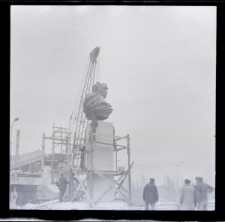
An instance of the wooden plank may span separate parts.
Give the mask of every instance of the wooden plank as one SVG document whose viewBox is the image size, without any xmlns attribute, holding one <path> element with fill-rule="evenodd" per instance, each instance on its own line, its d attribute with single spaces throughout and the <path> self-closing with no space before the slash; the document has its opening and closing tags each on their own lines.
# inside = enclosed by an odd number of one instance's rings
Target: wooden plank
<svg viewBox="0 0 225 222">
<path fill-rule="evenodd" d="M 123 150 L 128 148 L 119 148 L 113 151 L 118 151 Z"/>
<path fill-rule="evenodd" d="M 111 185 L 108 190 L 105 191 L 102 195 L 102 197 L 101 195 L 97 201 L 95 201 L 95 205 L 96 204 L 109 192 L 112 188 Z"/>
<path fill-rule="evenodd" d="M 91 167 L 95 173 L 99 175 L 102 179 L 106 181 L 109 185 L 110 186 L 115 190 L 119 192 L 131 205 L 135 205 L 120 191 L 120 190 L 113 185 L 115 184 L 113 184 L 103 175 L 94 167 L 92 165 Z"/>
<path fill-rule="evenodd" d="M 127 136 L 123 136 L 125 137 L 118 137 L 114 140 L 117 141 L 123 139 L 127 139 Z M 130 137 L 129 140 L 131 140 Z"/>
<path fill-rule="evenodd" d="M 71 200 L 72 203 L 73 201 L 76 197 L 81 189 L 81 186 L 77 191 L 77 192 L 73 197 Z M 84 181 L 83 182 L 84 185 L 89 176 L 89 173 L 88 173 Z"/>
<path fill-rule="evenodd" d="M 52 137 L 45 137 L 45 139 L 53 140 L 62 141 L 67 141 L 67 139 L 56 138 Z"/>
<path fill-rule="evenodd" d="M 109 190 L 107 190 L 102 194 L 103 195 L 99 197 L 99 198 L 95 203 L 95 204 L 99 202 L 112 188 L 111 186 L 107 189 Z M 118 183 L 118 181 L 125 175 L 121 175 L 120 178 L 117 179 L 116 183 Z"/>
<path fill-rule="evenodd" d="M 59 195 L 59 191 L 57 191 L 51 199 L 50 201 L 52 201 L 57 195 L 58 193 Z"/>
<path fill-rule="evenodd" d="M 46 206 L 46 205 L 58 202 L 58 200 L 53 200 L 55 201 L 49 201 L 41 204 L 37 204 L 29 207 L 27 209 L 34 209 L 39 207 Z M 27 208 L 23 208 L 25 209 Z"/>
<path fill-rule="evenodd" d="M 129 172 L 130 174 L 130 171 L 134 163 L 133 161 L 131 165 L 129 169 L 128 167 L 128 169 L 125 173 L 125 175 L 122 181 L 119 183 L 117 182 L 121 179 L 120 178 L 116 181 L 117 185 L 119 185 L 118 189 L 120 189 L 120 188 L 126 192 L 129 192 L 127 190 L 122 187 L 122 185 L 126 178 L 128 174 Z M 130 195 L 130 192 L 129 193 Z"/>
<path fill-rule="evenodd" d="M 121 181 L 119 188 L 121 187 L 126 178 L 128 174 L 129 172 L 130 174 L 130 171 L 134 163 L 133 161 L 132 163 L 127 171 L 126 171 L 124 179 Z"/>
<path fill-rule="evenodd" d="M 74 173 L 76 176 L 76 177 L 78 180 L 83 190 L 87 196 L 87 197 L 90 202 L 93 208 L 94 206 L 95 208 L 95 205 L 87 191 L 80 180 L 75 170 Z"/>
<path fill-rule="evenodd" d="M 117 188 L 113 186 L 115 185 L 112 185 L 110 181 L 108 181 L 106 177 L 105 178 L 103 174 L 102 176 L 100 172 L 97 171 L 99 170 L 94 169 L 94 166 L 93 168 L 94 172 L 96 173 L 104 180 L 115 190 L 119 192 L 132 206 L 133 204 L 121 191 Z"/>
</svg>

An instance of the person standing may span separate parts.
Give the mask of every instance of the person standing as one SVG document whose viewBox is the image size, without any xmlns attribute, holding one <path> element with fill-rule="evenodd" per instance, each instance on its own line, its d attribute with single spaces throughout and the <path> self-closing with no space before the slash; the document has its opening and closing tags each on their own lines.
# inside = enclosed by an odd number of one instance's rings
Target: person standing
<svg viewBox="0 0 225 222">
<path fill-rule="evenodd" d="M 203 178 L 201 177 L 196 177 L 196 182 L 195 193 L 197 206 L 197 210 L 201 211 L 202 210 L 207 210 L 208 202 L 208 192 L 211 193 L 214 189 L 213 187 L 203 182 Z"/>
<path fill-rule="evenodd" d="M 86 159 L 86 153 L 87 149 L 86 151 L 86 146 L 84 146 L 80 148 L 79 149 L 81 153 L 81 156 L 80 167 L 82 170 L 86 170 L 86 163 L 85 165 Z"/>
<path fill-rule="evenodd" d="M 69 184 L 69 182 L 63 174 L 62 172 L 61 175 L 58 181 L 58 186 L 60 191 L 59 202 L 63 202 L 63 198 L 66 190 L 67 188 L 67 184 Z"/>
<path fill-rule="evenodd" d="M 185 184 L 181 189 L 180 192 L 180 198 L 181 210 L 195 210 L 195 188 L 189 184 L 192 182 L 188 179 L 186 179 L 184 180 Z"/>
<path fill-rule="evenodd" d="M 145 203 L 145 210 L 149 210 L 149 203 L 151 206 L 151 210 L 155 210 L 155 203 L 158 202 L 158 191 L 156 185 L 154 184 L 155 180 L 154 178 L 150 178 L 150 182 L 144 187 L 143 195 L 143 199 Z"/>
<path fill-rule="evenodd" d="M 17 196 L 13 195 L 12 200 L 10 202 L 10 209 L 17 209 L 16 201 L 16 197 Z"/>
</svg>

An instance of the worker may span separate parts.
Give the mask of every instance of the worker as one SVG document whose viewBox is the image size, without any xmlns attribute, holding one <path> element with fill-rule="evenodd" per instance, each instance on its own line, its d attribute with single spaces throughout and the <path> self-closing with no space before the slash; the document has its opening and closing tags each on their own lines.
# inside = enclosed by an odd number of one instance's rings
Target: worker
<svg viewBox="0 0 225 222">
<path fill-rule="evenodd" d="M 64 157 L 61 155 L 58 160 L 58 169 L 60 174 L 63 173 L 64 169 L 65 171 Z"/>
<path fill-rule="evenodd" d="M 195 191 L 197 207 L 197 210 L 207 210 L 208 204 L 208 192 L 211 193 L 214 189 L 213 187 L 203 182 L 203 178 L 201 177 L 196 177 L 196 184 Z"/>
<path fill-rule="evenodd" d="M 67 184 L 69 184 L 69 182 L 66 178 L 62 172 L 61 175 L 58 181 L 58 186 L 60 191 L 59 202 L 63 202 L 63 198 L 66 190 L 67 188 Z"/>
<path fill-rule="evenodd" d="M 156 185 L 154 184 L 155 180 L 154 178 L 150 178 L 150 182 L 144 187 L 143 195 L 143 199 L 145 202 L 145 210 L 149 210 L 149 203 L 151 206 L 151 210 L 155 210 L 155 203 L 158 202 L 158 191 Z"/>
<path fill-rule="evenodd" d="M 86 164 L 85 166 L 86 158 L 86 146 L 83 146 L 79 148 L 79 149 L 81 153 L 80 170 L 81 169 L 82 170 L 86 170 Z"/>
<path fill-rule="evenodd" d="M 16 197 L 17 196 L 13 195 L 12 200 L 10 202 L 10 209 L 17 209 L 16 201 Z"/>
<path fill-rule="evenodd" d="M 184 181 L 185 185 L 181 188 L 180 193 L 180 198 L 181 210 L 195 210 L 195 188 L 189 184 L 192 182 L 188 179 L 185 179 Z"/>
</svg>

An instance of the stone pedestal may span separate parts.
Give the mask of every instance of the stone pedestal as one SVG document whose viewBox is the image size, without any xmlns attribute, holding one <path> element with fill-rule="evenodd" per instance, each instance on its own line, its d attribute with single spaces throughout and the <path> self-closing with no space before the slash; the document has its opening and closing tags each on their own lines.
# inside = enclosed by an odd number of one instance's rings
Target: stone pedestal
<svg viewBox="0 0 225 222">
<path fill-rule="evenodd" d="M 87 146 L 87 150 L 90 151 L 92 150 L 93 152 L 87 154 L 87 169 L 90 170 L 92 165 L 96 169 L 102 174 L 112 183 L 114 183 L 114 177 L 113 172 L 114 168 L 113 159 L 113 124 L 108 122 L 98 121 L 98 126 L 96 130 L 96 134 L 97 134 L 95 138 L 96 142 Z M 97 174 L 93 172 L 92 179 L 88 179 L 87 184 L 87 188 L 90 194 L 93 201 L 97 201 L 99 197 L 101 197 L 109 188 L 109 184 L 104 180 Z M 112 189 L 99 201 L 101 202 L 110 201 L 114 201 L 114 190 Z M 88 126 L 87 131 L 87 138 L 89 138 L 90 126 Z"/>
</svg>

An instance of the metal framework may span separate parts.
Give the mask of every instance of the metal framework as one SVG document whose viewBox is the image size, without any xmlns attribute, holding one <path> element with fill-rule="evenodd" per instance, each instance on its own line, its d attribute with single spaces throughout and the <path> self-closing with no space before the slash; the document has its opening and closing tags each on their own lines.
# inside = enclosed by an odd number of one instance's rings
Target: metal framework
<svg viewBox="0 0 225 222">
<path fill-rule="evenodd" d="M 83 89 L 82 92 L 78 110 L 75 121 L 75 129 L 73 147 L 73 151 L 72 166 L 74 167 L 74 171 L 75 175 L 79 182 L 81 188 L 86 195 L 92 207 L 96 204 L 92 200 L 92 188 L 88 192 L 85 187 L 85 182 L 89 179 L 92 185 L 92 179 L 93 173 L 97 174 L 104 180 L 108 180 L 104 177 L 103 172 L 96 170 L 92 164 L 92 160 L 93 150 L 91 150 L 91 169 L 89 170 L 86 169 L 87 153 L 89 152 L 84 148 L 88 145 L 92 145 L 97 142 L 94 140 L 95 134 L 91 134 L 91 140 L 87 141 L 86 138 L 86 130 L 88 122 L 83 111 L 83 102 L 87 93 L 91 92 L 91 88 L 94 84 L 95 76 L 95 70 L 97 62 L 97 58 L 100 50 L 97 46 L 90 54 L 88 67 Z M 106 172 L 115 176 L 120 176 L 118 180 L 114 180 L 116 184 L 110 184 L 110 182 L 106 181 L 109 185 L 109 190 L 96 202 L 99 202 L 104 195 L 111 189 L 115 189 L 115 191 L 120 193 L 122 189 L 126 192 L 122 186 L 127 177 L 128 179 L 128 192 L 125 194 L 121 194 L 128 202 L 131 201 L 131 167 L 134 165 L 130 163 L 130 139 L 129 135 L 122 137 L 113 136 L 113 143 L 116 162 L 116 171 Z M 117 166 L 117 162 L 118 152 L 123 150 L 127 150 L 127 171 L 123 172 L 118 172 Z M 122 139 L 127 139 L 127 145 L 125 146 L 118 145 L 117 142 Z M 79 178 L 79 174 L 84 174 L 87 176 L 83 182 Z M 74 201 L 75 197 L 71 198 L 71 201 Z M 70 190 L 74 189 L 70 187 Z"/>
<path fill-rule="evenodd" d="M 75 131 L 73 141 L 71 144 L 72 137 L 72 133 L 70 129 L 61 127 L 56 127 L 53 123 L 53 131 L 51 137 L 46 137 L 44 132 L 42 136 L 42 150 L 37 160 L 40 161 L 42 170 L 44 169 L 45 161 L 47 157 L 51 159 L 51 180 L 54 185 L 59 175 L 59 170 L 58 165 L 60 161 L 60 156 L 64 158 L 61 162 L 65 161 L 69 167 L 66 174 L 69 175 L 70 182 L 68 195 L 70 202 L 76 201 L 80 191 L 86 194 L 87 201 L 92 205 L 90 206 L 94 208 L 108 192 L 112 189 L 117 193 L 121 194 L 125 201 L 132 205 L 131 198 L 131 169 L 134 163 L 133 161 L 131 164 L 130 151 L 130 138 L 129 134 L 122 137 L 113 135 L 113 144 L 106 144 L 114 146 L 113 148 L 115 159 L 115 170 L 111 171 L 101 171 L 96 169 L 92 162 L 89 170 L 81 165 L 87 165 L 87 155 L 90 151 L 86 151 L 85 147 L 90 146 L 92 147 L 94 143 L 99 143 L 94 139 L 97 134 L 92 132 L 91 138 L 87 143 L 86 136 L 86 130 L 88 121 L 87 121 L 83 112 L 83 102 L 86 94 L 90 92 L 95 80 L 95 69 L 100 48 L 96 47 L 90 54 L 89 61 L 85 83 L 83 88 L 78 110 L 75 120 Z M 92 190 L 87 190 L 86 185 L 87 180 L 91 181 L 93 174 L 97 175 L 109 185 L 109 187 L 94 203 L 92 196 Z M 118 153 L 123 150 L 127 150 L 127 169 L 123 171 L 118 171 L 117 163 Z M 52 141 L 51 155 L 45 155 L 45 139 Z M 73 194 L 74 186 L 72 182 L 75 178 L 78 182 L 79 186 L 77 192 Z M 114 183 L 110 182 L 105 176 L 106 174 L 110 174 L 114 176 Z M 118 142 L 124 139 L 127 141 L 126 145 L 119 145 Z M 128 180 L 128 189 L 123 187 L 124 181 Z M 16 159 L 16 163 L 14 167 L 16 170 L 19 166 Z M 85 178 L 81 178 L 81 174 L 85 176 Z M 57 194 L 55 194 L 51 200 L 55 198 Z M 91 156 L 94 151 L 91 150 Z M 36 162 L 36 159 L 32 160 Z"/>
<path fill-rule="evenodd" d="M 96 169 L 95 166 L 91 165 L 91 169 L 87 170 L 88 169 L 83 170 L 79 168 L 76 168 L 71 165 L 72 159 L 72 154 L 71 150 L 72 144 L 70 143 L 71 137 L 70 139 L 71 134 L 67 128 L 59 127 L 55 127 L 53 124 L 53 132 L 50 137 L 46 137 L 44 132 L 42 138 L 42 151 L 36 154 L 38 158 L 37 160 L 36 156 L 28 161 L 41 161 L 42 170 L 46 162 L 45 161 L 46 157 L 51 158 L 51 179 L 52 183 L 56 182 L 59 176 L 59 168 L 55 166 L 59 165 L 60 154 L 64 157 L 63 161 L 67 163 L 70 167 L 64 172 L 69 176 L 70 183 L 69 187 L 68 192 L 69 201 L 73 202 L 77 200 L 81 190 L 86 195 L 87 201 L 92 205 L 90 206 L 94 208 L 111 189 L 115 190 L 115 194 L 118 193 L 122 196 L 125 201 L 132 205 L 131 198 L 132 193 L 131 190 L 131 169 L 134 163 L 131 163 L 130 152 L 130 136 L 128 135 L 121 137 L 113 135 L 113 143 L 108 145 L 113 145 L 114 157 L 115 162 L 116 162 L 114 171 L 101 171 Z M 109 187 L 105 193 L 103 193 L 99 199 L 94 202 L 92 199 L 92 191 L 86 189 L 87 186 L 86 181 L 91 178 L 93 174 L 97 174 L 102 180 L 106 181 Z M 126 151 L 127 157 L 127 163 L 126 170 L 122 171 L 119 171 L 117 165 L 118 156 L 121 151 Z M 50 155 L 45 155 L 45 139 L 52 141 L 52 151 Z M 95 144 L 102 144 L 92 139 L 87 143 L 81 145 L 84 146 L 92 146 Z M 79 186 L 77 192 L 73 192 L 75 188 L 72 182 L 75 177 L 78 182 Z M 114 183 L 110 182 L 104 175 L 108 174 L 114 175 Z M 122 140 L 126 140 L 126 145 L 122 145 L 118 144 Z M 88 152 L 84 150 L 81 155 L 87 156 Z M 126 180 L 128 181 L 128 185 L 126 188 L 123 186 Z M 58 194 L 55 194 L 51 200 L 55 199 Z M 98 134 L 92 134 L 92 137 L 96 136 Z M 15 165 L 15 169 L 19 167 L 19 165 Z M 34 173 L 30 173 L 30 175 L 34 176 Z M 27 164 L 27 162 L 23 162 L 25 163 L 20 164 Z M 84 178 L 81 177 L 83 174 Z M 116 197 L 115 195 L 115 200 L 117 200 Z M 88 160 L 85 158 L 86 162 Z"/>
<path fill-rule="evenodd" d="M 131 164 L 130 157 L 130 138 L 129 133 L 127 136 L 121 137 L 117 136 L 113 136 L 113 140 L 115 160 L 117 161 L 118 156 L 118 152 L 125 150 L 127 151 L 127 170 L 122 172 L 118 171 L 117 167 L 117 163 L 116 165 L 116 169 L 113 171 L 103 171 L 97 170 L 92 164 L 91 166 L 91 170 L 87 170 L 85 171 L 86 177 L 84 181 L 83 182 L 79 181 L 81 185 L 81 183 L 83 183 L 81 187 L 86 194 L 88 193 L 88 194 L 87 198 L 92 207 L 96 207 L 95 206 L 112 188 L 115 192 L 115 194 L 119 192 L 126 202 L 127 202 L 131 205 L 133 205 L 131 198 L 132 194 L 131 189 L 131 169 L 134 163 L 133 161 Z M 100 178 L 106 182 L 109 186 L 108 190 L 104 193 L 102 195 L 98 200 L 94 202 L 92 199 L 92 190 L 90 189 L 89 192 L 85 189 L 84 189 L 87 179 L 92 177 L 93 173 L 97 174 Z M 114 176 L 114 183 L 111 183 L 104 175 L 106 174 L 113 174 Z M 126 139 L 128 145 L 124 146 L 117 144 L 118 140 Z M 123 184 L 126 179 L 128 179 L 128 190 L 123 187 Z M 100 143 L 91 139 L 91 142 L 90 142 L 84 145 L 89 145 L 93 146 L 94 142 L 96 144 Z M 92 138 L 97 135 L 97 134 L 92 133 Z M 80 172 L 78 170 L 77 177 L 79 177 Z M 91 150 L 91 155 L 93 151 L 94 152 L 95 151 Z M 91 183 L 90 187 L 91 189 L 92 185 Z M 118 180 L 116 177 L 118 177 L 119 176 Z M 90 180 L 91 182 L 92 184 L 92 180 Z M 70 200 L 73 201 L 73 199 Z"/>
<path fill-rule="evenodd" d="M 76 116 L 74 126 L 75 124 L 75 129 L 73 145 L 73 152 L 74 156 L 73 161 L 73 165 L 77 168 L 81 167 L 80 166 L 81 157 L 80 152 L 81 154 L 80 146 L 78 146 L 86 142 L 85 133 L 85 131 L 87 126 L 88 120 L 87 120 L 83 111 L 83 102 L 87 93 L 91 92 L 92 86 L 94 85 L 95 77 L 95 72 L 97 61 L 97 59 L 100 49 L 101 48 L 97 47 L 90 53 L 89 59 L 86 77 L 85 79 L 84 86 L 82 90 L 81 98 L 80 99 L 78 111 Z"/>
<path fill-rule="evenodd" d="M 56 178 L 58 177 L 59 173 L 58 166 L 56 169 L 56 167 L 60 161 L 60 157 L 62 159 L 63 157 L 63 161 L 67 161 L 68 164 L 71 160 L 71 146 L 72 144 L 70 143 L 71 139 L 71 134 L 69 130 L 69 129 L 61 127 L 55 127 L 53 124 L 53 132 L 51 136 L 50 137 L 46 137 L 44 133 L 43 137 L 44 141 L 45 139 L 52 140 L 52 145 L 51 152 L 52 150 L 51 157 L 51 175 L 52 183 L 55 183 Z M 61 149 L 57 152 L 56 153 L 56 149 L 57 147 Z M 59 156 L 57 159 L 55 156 L 57 153 Z"/>
<path fill-rule="evenodd" d="M 127 202 L 131 205 L 133 205 L 131 198 L 132 194 L 131 189 L 131 169 L 133 166 L 134 162 L 131 163 L 130 152 L 130 137 L 128 133 L 127 135 L 122 137 L 113 135 L 113 144 L 106 144 L 109 145 L 113 145 L 115 162 L 116 162 L 114 171 L 106 171 L 96 170 L 95 166 L 91 165 L 91 169 L 87 170 L 87 169 L 76 168 L 70 164 L 70 168 L 65 172 L 69 177 L 70 183 L 68 191 L 68 195 L 69 201 L 73 202 L 77 200 L 81 190 L 86 196 L 87 200 L 93 208 L 99 203 L 104 196 L 112 189 L 115 191 L 115 195 L 118 193 L 123 197 L 123 200 Z M 69 147 L 71 146 L 70 142 L 70 135 L 68 129 L 60 127 L 53 127 L 53 135 L 50 137 L 44 137 L 44 139 L 48 139 L 52 140 L 52 151 L 51 174 L 53 183 L 59 175 L 59 170 L 54 168 L 54 162 L 58 161 L 55 157 L 55 149 L 57 146 L 60 147 L 61 154 L 69 154 L 67 161 L 71 163 L 73 154 L 70 151 Z M 91 181 L 90 187 L 92 187 L 92 181 L 91 179 L 93 174 L 96 174 L 109 185 L 109 187 L 106 192 L 101 195 L 98 200 L 94 202 L 92 199 L 92 190 L 87 190 L 87 180 Z M 122 171 L 118 171 L 117 163 L 119 151 L 126 150 L 127 158 L 127 163 L 126 170 Z M 80 147 L 92 146 L 95 144 L 103 144 L 91 139 L 90 142 L 82 144 Z M 76 193 L 72 192 L 75 188 L 72 181 L 75 177 L 79 185 Z M 114 183 L 111 182 L 103 175 L 108 174 L 114 175 Z M 122 140 L 126 140 L 126 145 L 121 145 L 117 143 Z M 82 155 L 86 156 L 88 152 L 84 150 L 78 155 Z M 123 185 L 126 180 L 128 181 L 128 186 L 126 189 Z M 92 133 L 92 138 L 98 134 Z M 51 200 L 54 200 L 57 194 L 55 194 Z M 82 174 L 85 178 L 80 178 Z M 115 196 L 115 201 L 118 199 Z M 64 134 L 63 131 L 65 136 L 60 136 Z M 84 159 L 87 161 L 87 158 Z M 84 163 L 87 164 L 87 162 Z"/>
</svg>

